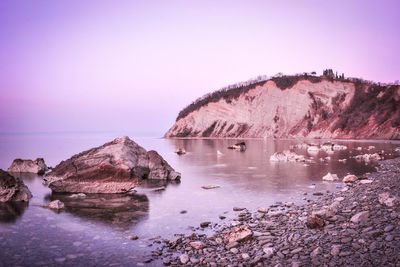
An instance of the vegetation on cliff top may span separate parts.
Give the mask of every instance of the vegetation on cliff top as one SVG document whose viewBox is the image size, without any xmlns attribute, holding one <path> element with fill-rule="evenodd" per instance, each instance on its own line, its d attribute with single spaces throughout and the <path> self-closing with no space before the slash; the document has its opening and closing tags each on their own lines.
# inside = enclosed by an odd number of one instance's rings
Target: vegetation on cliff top
<svg viewBox="0 0 400 267">
<path fill-rule="evenodd" d="M 332 69 L 325 69 L 322 76 L 315 76 L 316 72 L 291 75 L 284 75 L 280 73 L 274 76 L 269 78 L 266 76 L 259 76 L 255 79 L 251 79 L 247 81 L 234 84 L 208 94 L 196 100 L 179 112 L 176 121 L 187 116 L 192 112 L 198 110 L 209 103 L 217 102 L 223 98 L 228 104 L 234 99 L 238 98 L 243 94 L 258 86 L 263 86 L 266 82 L 270 80 L 275 82 L 276 86 L 283 90 L 293 87 L 298 82 L 301 80 L 307 80 L 313 83 L 317 83 L 323 81 L 323 80 L 347 82 L 352 82 L 356 84 L 374 84 L 373 82 L 355 78 L 345 78 L 343 74 L 339 75 L 334 73 Z"/>
</svg>

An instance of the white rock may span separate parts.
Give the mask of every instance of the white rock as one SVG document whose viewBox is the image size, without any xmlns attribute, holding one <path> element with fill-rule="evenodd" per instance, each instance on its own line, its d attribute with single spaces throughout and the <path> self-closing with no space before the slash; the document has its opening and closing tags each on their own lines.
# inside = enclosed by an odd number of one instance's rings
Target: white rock
<svg viewBox="0 0 400 267">
<path fill-rule="evenodd" d="M 360 183 L 363 184 L 369 184 L 373 182 L 373 180 L 365 179 L 366 180 L 361 180 Z"/>
<path fill-rule="evenodd" d="M 264 246 L 263 251 L 267 257 L 269 257 L 273 255 L 274 253 L 274 248 L 272 247 L 265 247 Z"/>
<path fill-rule="evenodd" d="M 385 205 L 389 207 L 392 207 L 398 205 L 400 203 L 400 199 L 399 199 L 396 197 L 391 197 L 389 192 L 387 192 L 379 194 L 378 198 L 380 203 Z"/>
<path fill-rule="evenodd" d="M 181 263 L 184 264 L 186 264 L 189 260 L 189 259 L 188 255 L 184 254 L 182 254 L 179 258 Z"/>
<path fill-rule="evenodd" d="M 250 258 L 249 254 L 247 253 L 242 253 L 241 258 L 242 256 L 242 259 L 246 260 Z"/>
<path fill-rule="evenodd" d="M 331 249 L 331 255 L 335 256 L 339 255 L 340 251 L 340 247 L 342 246 L 339 245 L 333 245 Z"/>
<path fill-rule="evenodd" d="M 367 220 L 369 216 L 369 212 L 367 211 L 362 211 L 364 212 L 360 212 L 354 215 L 350 220 L 351 222 L 356 223 L 362 222 Z"/>
<path fill-rule="evenodd" d="M 328 172 L 328 174 L 323 177 L 322 180 L 327 181 L 334 181 L 339 180 L 338 176 L 336 174 L 332 174 Z"/>
</svg>

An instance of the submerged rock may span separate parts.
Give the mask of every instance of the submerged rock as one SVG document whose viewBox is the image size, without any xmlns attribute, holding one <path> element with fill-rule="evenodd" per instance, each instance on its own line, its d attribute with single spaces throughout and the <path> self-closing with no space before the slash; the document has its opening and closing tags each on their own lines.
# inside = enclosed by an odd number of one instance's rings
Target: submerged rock
<svg viewBox="0 0 400 267">
<path fill-rule="evenodd" d="M 7 171 L 9 172 L 22 173 L 29 173 L 44 174 L 47 170 L 48 169 L 43 158 L 37 158 L 35 161 L 31 160 L 15 159 L 10 166 Z"/>
<path fill-rule="evenodd" d="M 294 152 L 287 150 L 286 150 L 282 152 L 276 152 L 272 155 L 270 157 L 270 161 L 277 162 L 281 161 L 300 162 L 304 162 L 306 161 L 304 156 L 303 155 L 299 155 Z"/>
<path fill-rule="evenodd" d="M 245 142 L 240 142 L 233 145 L 229 146 L 228 145 L 228 149 L 238 150 L 243 152 L 244 151 L 246 150 L 246 146 Z"/>
<path fill-rule="evenodd" d="M 174 152 L 179 155 L 183 155 L 187 153 L 186 152 L 185 149 L 181 148 L 180 148 L 176 151 Z"/>
<path fill-rule="evenodd" d="M 47 204 L 41 206 L 44 208 L 47 208 L 55 210 L 60 210 L 64 208 L 65 207 L 64 203 L 59 200 L 54 200 Z"/>
<path fill-rule="evenodd" d="M 175 171 L 157 152 L 153 151 L 148 152 L 126 136 L 114 140 L 101 146 L 82 152 L 59 164 L 49 173 L 45 175 L 44 180 L 54 192 L 89 193 L 120 193 L 127 192 L 132 188 L 139 184 L 140 179 L 154 179 L 175 180 L 180 178 L 180 174 Z"/>
<path fill-rule="evenodd" d="M 23 181 L 19 179 L 0 169 L 0 202 L 17 202 L 21 201 L 28 202 L 32 195 L 30 191 L 27 186 L 23 183 Z"/>
</svg>

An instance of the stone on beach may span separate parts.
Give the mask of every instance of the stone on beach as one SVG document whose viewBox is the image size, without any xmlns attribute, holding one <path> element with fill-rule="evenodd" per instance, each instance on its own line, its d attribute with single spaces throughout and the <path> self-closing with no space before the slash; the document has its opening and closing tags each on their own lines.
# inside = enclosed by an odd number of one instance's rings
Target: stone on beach
<svg viewBox="0 0 400 267">
<path fill-rule="evenodd" d="M 327 181 L 334 181 L 339 180 L 338 176 L 336 174 L 332 174 L 328 172 L 328 174 L 323 177 L 322 180 Z"/>
<path fill-rule="evenodd" d="M 318 215 L 314 214 L 307 216 L 307 220 L 306 224 L 309 228 L 313 229 L 314 228 L 321 228 L 325 226 L 325 223 L 322 217 Z"/>
<path fill-rule="evenodd" d="M 35 173 L 40 175 L 45 173 L 48 169 L 43 158 L 38 158 L 35 160 L 31 160 L 15 159 L 10 166 L 7 171 L 13 173 L 11 172 L 20 173 Z"/>
<path fill-rule="evenodd" d="M 26 185 L 24 184 L 22 180 L 18 178 L 13 176 L 6 172 L 0 169 L 0 202 L 28 202 L 32 195 L 30 191 Z"/>
<path fill-rule="evenodd" d="M 367 211 L 362 211 L 364 212 L 360 212 L 356 214 L 352 217 L 351 217 L 350 221 L 354 223 L 364 222 L 364 221 L 368 219 L 369 215 L 369 212 Z"/>
<path fill-rule="evenodd" d="M 189 245 L 195 249 L 200 250 L 198 249 L 203 249 L 204 247 L 204 243 L 200 241 L 192 241 L 194 242 L 190 242 Z"/>
<path fill-rule="evenodd" d="M 180 178 L 180 174 L 175 171 L 157 152 L 153 151 L 148 152 L 126 136 L 114 140 L 101 146 L 82 152 L 73 156 L 69 159 L 60 163 L 49 173 L 45 175 L 44 180 L 54 192 L 89 193 L 122 193 L 127 192 L 132 188 L 139 185 L 141 179 L 150 179 L 175 180 Z"/>
<path fill-rule="evenodd" d="M 400 199 L 396 197 L 392 197 L 389 192 L 385 192 L 380 194 L 379 193 L 378 200 L 379 198 L 379 203 L 382 204 L 387 205 L 385 206 L 392 207 L 398 205 L 400 203 Z"/>
<path fill-rule="evenodd" d="M 343 182 L 346 183 L 352 183 L 357 181 L 358 179 L 358 177 L 354 175 L 350 175 L 352 174 L 348 175 L 343 178 Z"/>
<path fill-rule="evenodd" d="M 42 207 L 51 209 L 56 210 L 60 210 L 64 208 L 65 207 L 64 203 L 59 200 L 54 200 L 47 204 L 43 205 L 42 206 Z"/>
<path fill-rule="evenodd" d="M 228 244 L 234 242 L 238 242 L 250 239 L 252 237 L 253 233 L 247 226 L 243 225 L 242 226 L 234 227 L 230 232 L 225 235 L 224 240 L 225 244 Z"/>
</svg>

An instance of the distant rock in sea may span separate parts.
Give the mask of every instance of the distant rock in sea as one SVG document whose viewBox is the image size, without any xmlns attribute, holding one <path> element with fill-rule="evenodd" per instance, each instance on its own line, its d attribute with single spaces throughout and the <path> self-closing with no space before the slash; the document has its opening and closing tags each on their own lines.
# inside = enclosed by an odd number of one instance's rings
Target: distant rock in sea
<svg viewBox="0 0 400 267">
<path fill-rule="evenodd" d="M 30 191 L 27 186 L 23 183 L 23 181 L 19 179 L 0 169 L 0 202 L 20 202 L 18 201 L 28 202 L 32 195 Z"/>
<path fill-rule="evenodd" d="M 40 175 L 44 174 L 47 170 L 48 169 L 43 158 L 37 158 L 35 161 L 31 160 L 15 159 L 10 166 L 7 171 L 9 172 L 20 173 L 35 173 Z"/>
<path fill-rule="evenodd" d="M 307 74 L 277 76 L 262 80 L 254 80 L 233 85 L 208 94 L 200 98 L 189 105 L 180 112 L 174 124 L 164 136 L 168 138 L 176 137 L 205 138 L 330 138 L 347 139 L 400 139 L 400 85 L 383 85 L 355 78 L 336 77 L 331 75 L 318 76 Z M 342 145 L 328 149 L 345 149 Z"/>
<path fill-rule="evenodd" d="M 127 137 L 122 137 L 114 140 L 101 146 L 82 152 L 59 164 L 49 173 L 45 175 L 44 182 L 49 185 L 53 192 L 88 193 L 123 193 L 128 191 L 139 184 L 141 179 L 152 179 L 175 180 L 180 179 L 180 173 L 176 172 L 157 152 L 153 151 L 148 152 L 143 148 Z"/>
</svg>

